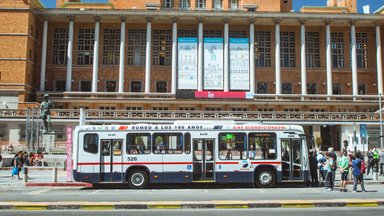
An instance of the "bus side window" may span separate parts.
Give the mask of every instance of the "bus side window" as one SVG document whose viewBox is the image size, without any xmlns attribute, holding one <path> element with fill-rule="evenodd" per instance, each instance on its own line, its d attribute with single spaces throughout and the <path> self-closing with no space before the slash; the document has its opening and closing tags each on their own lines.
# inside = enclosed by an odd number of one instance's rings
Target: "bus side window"
<svg viewBox="0 0 384 216">
<path fill-rule="evenodd" d="M 85 134 L 84 137 L 84 143 L 83 148 L 84 152 L 90 153 L 93 154 L 97 154 L 98 152 L 99 146 L 99 138 L 97 134 Z"/>
<path fill-rule="evenodd" d="M 185 154 L 190 154 L 191 152 L 191 137 L 190 133 L 185 133 L 184 138 L 184 148 Z"/>
<path fill-rule="evenodd" d="M 127 135 L 127 141 L 126 150 L 127 154 L 150 154 L 151 151 L 151 147 L 150 134 L 137 134 L 131 133 Z"/>
<path fill-rule="evenodd" d="M 247 143 L 246 134 L 244 133 L 220 133 L 219 136 L 220 145 L 219 146 L 219 158 L 223 160 L 236 160 L 247 159 Z"/>
</svg>

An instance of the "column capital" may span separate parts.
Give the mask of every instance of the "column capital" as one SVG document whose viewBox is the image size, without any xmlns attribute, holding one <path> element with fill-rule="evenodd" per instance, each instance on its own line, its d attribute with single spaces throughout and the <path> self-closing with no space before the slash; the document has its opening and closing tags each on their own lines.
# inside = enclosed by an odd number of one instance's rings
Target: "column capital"
<svg viewBox="0 0 384 216">
<path fill-rule="evenodd" d="M 174 22 L 174 23 L 178 21 L 178 17 L 172 17 L 172 22 Z"/>
<path fill-rule="evenodd" d="M 120 18 L 121 22 L 126 22 L 127 18 L 123 16 L 121 17 Z"/>
<path fill-rule="evenodd" d="M 151 22 L 152 18 L 153 17 L 146 17 L 146 20 L 147 22 Z"/>
<path fill-rule="evenodd" d="M 253 18 L 252 17 L 249 21 L 250 24 L 254 24 L 255 23 L 255 19 Z"/>
<path fill-rule="evenodd" d="M 75 19 L 75 17 L 71 15 L 72 16 L 68 16 L 69 21 L 74 21 Z"/>
<path fill-rule="evenodd" d="M 95 22 L 100 22 L 101 21 L 101 17 L 99 16 L 95 16 L 94 19 L 95 17 Z"/>
<path fill-rule="evenodd" d="M 332 21 L 331 20 L 328 20 L 324 21 L 326 25 L 330 25 Z"/>
<path fill-rule="evenodd" d="M 225 23 L 227 23 L 231 20 L 228 18 L 224 18 L 223 21 Z"/>
<path fill-rule="evenodd" d="M 201 23 L 205 20 L 202 18 L 198 18 L 198 22 Z"/>
<path fill-rule="evenodd" d="M 357 21 L 353 20 L 349 22 L 351 26 L 355 26 L 356 22 Z"/>
<path fill-rule="evenodd" d="M 279 19 L 275 19 L 274 21 L 275 25 L 280 24 L 281 20 Z"/>
<path fill-rule="evenodd" d="M 308 21 L 305 19 L 301 19 L 297 21 L 302 25 L 306 25 L 304 24 Z"/>
</svg>

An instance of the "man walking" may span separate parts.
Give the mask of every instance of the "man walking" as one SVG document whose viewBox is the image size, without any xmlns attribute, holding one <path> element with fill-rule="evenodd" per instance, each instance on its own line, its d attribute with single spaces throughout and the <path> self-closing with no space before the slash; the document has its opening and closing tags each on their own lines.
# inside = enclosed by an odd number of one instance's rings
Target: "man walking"
<svg viewBox="0 0 384 216">
<path fill-rule="evenodd" d="M 380 170 L 380 176 L 384 175 L 383 171 L 384 161 L 384 147 L 379 154 L 379 158 Z"/>
<path fill-rule="evenodd" d="M 372 169 L 372 173 L 373 173 L 374 165 L 373 154 L 372 149 L 369 149 L 367 153 L 368 160 L 368 164 L 367 175 L 369 175 L 371 169 Z"/>
<path fill-rule="evenodd" d="M 348 179 L 348 175 L 350 164 L 349 157 L 348 159 L 347 153 L 348 152 L 344 151 L 342 156 L 338 164 L 340 173 L 341 173 L 340 189 L 338 190 L 341 192 L 346 192 L 346 184 Z"/>
<path fill-rule="evenodd" d="M 362 192 L 366 192 L 365 190 L 364 183 L 363 174 L 361 171 L 362 162 L 363 163 L 365 162 L 360 159 L 361 157 L 361 153 L 358 151 L 353 157 L 352 163 L 354 180 L 353 183 L 353 192 L 356 192 L 357 190 L 357 185 L 359 181 L 361 185 Z"/>
</svg>

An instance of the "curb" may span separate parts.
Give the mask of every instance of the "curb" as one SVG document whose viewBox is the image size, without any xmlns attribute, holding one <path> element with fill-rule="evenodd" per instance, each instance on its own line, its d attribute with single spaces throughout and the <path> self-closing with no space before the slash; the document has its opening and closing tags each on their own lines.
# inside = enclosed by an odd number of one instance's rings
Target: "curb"
<svg viewBox="0 0 384 216">
<path fill-rule="evenodd" d="M 136 209 L 210 209 L 214 208 L 221 209 L 228 208 L 232 209 L 237 208 L 312 208 L 335 207 L 377 207 L 384 206 L 384 200 L 370 200 L 350 199 L 348 200 L 292 200 L 270 201 L 271 200 L 257 201 L 198 201 L 194 202 L 190 201 L 186 202 L 178 201 L 146 202 L 119 202 L 115 203 L 109 202 L 76 202 L 78 203 L 71 202 L 4 202 L 0 203 L 0 210 L 59 210 L 65 210 L 69 209 L 74 210 L 88 210 L 92 211 L 99 210 L 113 210 Z"/>
<path fill-rule="evenodd" d="M 39 182 L 41 183 L 29 182 L 28 182 L 24 184 L 26 185 L 24 186 L 29 187 L 93 187 L 93 184 L 89 183 L 79 182 L 53 182 L 45 183 Z"/>
</svg>

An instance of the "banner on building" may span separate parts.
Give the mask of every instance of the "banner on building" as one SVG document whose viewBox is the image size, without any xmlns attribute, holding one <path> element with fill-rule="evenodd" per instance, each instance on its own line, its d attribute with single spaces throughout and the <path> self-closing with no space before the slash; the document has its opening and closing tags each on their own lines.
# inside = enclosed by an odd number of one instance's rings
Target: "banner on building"
<svg viewBox="0 0 384 216">
<path fill-rule="evenodd" d="M 360 124 L 360 132 L 361 144 L 368 144 L 368 138 L 367 129 L 367 125 L 365 124 Z"/>
<path fill-rule="evenodd" d="M 250 86 L 249 60 L 249 38 L 230 38 L 230 65 L 229 63 L 230 69 L 229 71 L 230 75 L 230 90 L 249 90 Z"/>
<path fill-rule="evenodd" d="M 204 38 L 204 90 L 223 90 L 223 38 Z"/>
<path fill-rule="evenodd" d="M 178 39 L 178 89 L 197 89 L 197 38 L 188 38 L 182 37 Z"/>
</svg>

